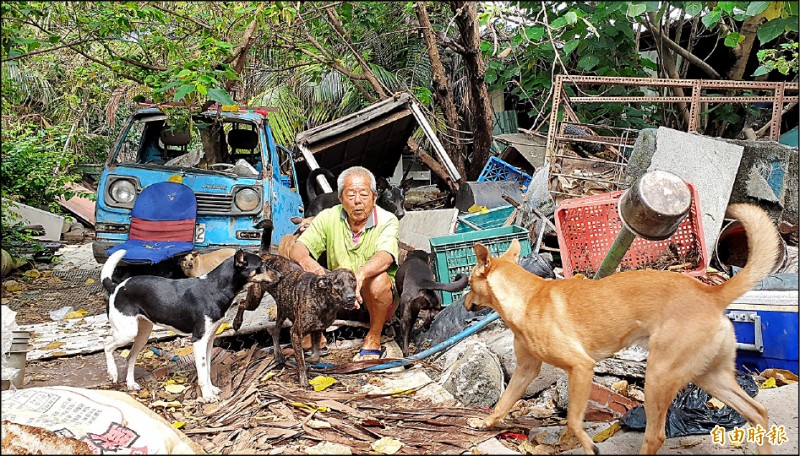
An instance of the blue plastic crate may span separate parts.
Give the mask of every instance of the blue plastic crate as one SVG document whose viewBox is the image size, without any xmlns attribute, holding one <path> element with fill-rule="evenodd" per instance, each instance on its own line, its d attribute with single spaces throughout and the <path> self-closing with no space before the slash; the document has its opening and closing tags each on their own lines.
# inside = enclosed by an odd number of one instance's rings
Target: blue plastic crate
<svg viewBox="0 0 800 456">
<path fill-rule="evenodd" d="M 520 257 L 531 253 L 529 233 L 525 228 L 514 225 L 510 226 L 436 237 L 430 239 L 431 252 L 435 254 L 435 274 L 438 282 L 451 283 L 458 273 L 470 274 L 476 262 L 474 250 L 474 244 L 479 242 L 488 248 L 492 256 L 499 256 L 507 250 L 514 239 L 518 239 L 521 246 Z M 463 292 L 452 293 L 441 291 L 442 304 L 446 306 L 459 299 Z"/>
<path fill-rule="evenodd" d="M 514 208 L 511 204 L 490 209 L 485 213 L 478 212 L 461 216 L 465 220 L 477 226 L 483 230 L 491 228 L 501 227 L 513 212 Z M 461 233 L 475 231 L 475 229 L 466 224 L 459 221 L 456 228 L 455 233 Z"/>
<path fill-rule="evenodd" d="M 517 182 L 524 192 L 532 179 L 530 175 L 502 160 L 494 156 L 490 157 L 477 180 L 478 182 L 491 181 L 513 181 Z"/>
</svg>

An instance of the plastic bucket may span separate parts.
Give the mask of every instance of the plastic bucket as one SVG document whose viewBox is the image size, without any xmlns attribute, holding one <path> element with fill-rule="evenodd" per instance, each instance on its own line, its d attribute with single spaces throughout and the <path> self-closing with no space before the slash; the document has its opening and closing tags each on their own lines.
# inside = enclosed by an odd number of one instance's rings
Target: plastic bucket
<svg viewBox="0 0 800 456">
<path fill-rule="evenodd" d="M 714 253 L 715 259 L 722 269 L 730 275 L 732 265 L 741 268 L 745 266 L 749 255 L 749 246 L 745 230 L 743 224 L 737 220 L 733 220 L 723 228 L 718 237 Z M 787 248 L 784 240 L 781 238 L 779 252 L 779 256 L 770 272 L 772 275 L 778 272 L 786 265 L 787 257 Z"/>
</svg>

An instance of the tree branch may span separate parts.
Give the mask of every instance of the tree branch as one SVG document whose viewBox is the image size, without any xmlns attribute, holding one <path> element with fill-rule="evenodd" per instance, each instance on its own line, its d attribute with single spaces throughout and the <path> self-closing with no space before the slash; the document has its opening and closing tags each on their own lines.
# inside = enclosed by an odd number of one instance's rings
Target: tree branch
<svg viewBox="0 0 800 456">
<path fill-rule="evenodd" d="M 7 58 L 2 60 L 4 62 L 21 59 L 27 57 L 34 55 L 46 53 L 50 52 L 67 47 L 70 47 L 89 42 L 98 41 L 102 38 L 87 38 L 70 43 L 50 48 L 34 51 L 24 54 Z"/>
<path fill-rule="evenodd" d="M 143 81 L 133 76 L 123 73 L 114 70 L 111 65 L 107 63 L 90 56 L 79 49 L 75 47 L 69 47 L 69 49 L 81 55 L 85 58 L 89 60 L 107 68 L 116 74 L 139 84 L 144 85 Z"/>
<path fill-rule="evenodd" d="M 645 26 L 650 30 L 656 40 L 659 40 L 668 47 L 691 63 L 696 66 L 712 78 L 717 79 L 721 79 L 721 75 L 708 64 L 673 41 L 660 31 L 660 26 L 658 29 L 649 21 L 643 21 Z"/>
<path fill-rule="evenodd" d="M 326 8 L 326 12 L 333 28 L 339 37 L 345 44 L 357 60 L 363 71 L 367 81 L 371 84 L 380 98 L 385 98 L 389 96 L 386 90 L 382 87 L 369 66 L 358 51 L 353 46 L 347 38 L 345 37 L 346 33 L 336 11 L 331 8 Z"/>
<path fill-rule="evenodd" d="M 213 31 L 213 27 L 207 24 L 202 23 L 190 17 L 177 13 L 176 11 L 167 9 L 160 6 L 155 2 L 149 2 L 148 5 L 163 12 L 169 13 L 187 21 L 191 22 L 209 31 Z"/>
</svg>

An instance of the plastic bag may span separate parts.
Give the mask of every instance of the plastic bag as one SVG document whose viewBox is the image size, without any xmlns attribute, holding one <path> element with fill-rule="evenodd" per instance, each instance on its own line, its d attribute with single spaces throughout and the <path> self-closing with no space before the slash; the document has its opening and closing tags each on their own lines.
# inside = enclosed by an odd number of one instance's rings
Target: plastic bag
<svg viewBox="0 0 800 456">
<path fill-rule="evenodd" d="M 64 319 L 66 315 L 75 309 L 71 306 L 66 306 L 59 309 L 49 311 L 50 318 L 54 321 L 59 321 Z"/>
<path fill-rule="evenodd" d="M 42 438 L 35 440 L 20 436 L 15 440 L 11 435 L 3 438 L 4 450 L 7 444 L 26 450 L 26 454 L 66 454 L 59 437 L 69 437 L 72 444 L 84 444 L 82 454 L 194 454 L 204 453 L 202 448 L 160 416 L 123 392 L 98 390 L 60 386 L 30 388 L 2 392 L 2 416 L 4 421 L 35 427 Z"/>
<path fill-rule="evenodd" d="M 729 430 L 743 425 L 747 422 L 741 415 L 729 406 L 718 409 L 706 405 L 712 397 L 696 385 L 691 384 L 673 400 L 668 410 L 666 422 L 666 434 L 667 438 L 690 435 L 709 434 L 714 427 L 718 425 Z M 643 406 L 636 406 L 625 414 L 620 420 L 620 424 L 626 429 L 644 431 L 646 424 L 645 411 Z M 736 371 L 736 381 L 751 397 L 755 397 L 758 392 L 758 386 L 753 378 L 748 374 Z"/>
<path fill-rule="evenodd" d="M 412 333 L 411 337 L 417 347 L 427 344 L 434 346 L 456 335 L 476 321 L 480 320 L 493 310 L 487 307 L 478 311 L 467 311 L 464 305 L 464 294 L 458 300 L 450 304 L 437 314 L 428 330 Z M 521 258 L 518 264 L 531 273 L 544 278 L 555 278 L 551 262 L 538 254 L 532 253 Z"/>
<path fill-rule="evenodd" d="M 0 356 L 0 372 L 2 375 L 2 380 L 6 380 L 10 381 L 16 377 L 21 369 L 9 366 L 8 354 L 11 349 L 13 336 L 13 332 L 19 329 L 15 319 L 17 312 L 12 310 L 7 305 L 2 305 L 2 340 L 0 344 L 1 351 Z"/>
</svg>

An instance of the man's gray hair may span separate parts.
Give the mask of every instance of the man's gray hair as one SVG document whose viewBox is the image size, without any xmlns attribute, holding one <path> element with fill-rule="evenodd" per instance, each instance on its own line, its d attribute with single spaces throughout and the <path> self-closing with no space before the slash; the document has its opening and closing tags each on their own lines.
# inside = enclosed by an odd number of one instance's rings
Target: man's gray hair
<svg viewBox="0 0 800 456">
<path fill-rule="evenodd" d="M 353 175 L 361 175 L 369 177 L 370 187 L 373 194 L 377 195 L 377 190 L 376 179 L 373 173 L 369 170 L 361 166 L 353 166 L 341 172 L 337 178 L 338 196 L 341 198 L 343 191 L 345 179 Z"/>
</svg>

